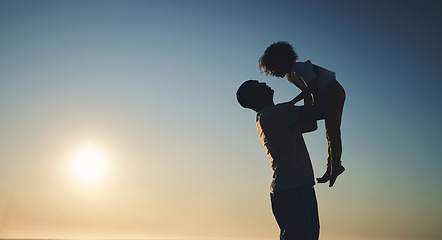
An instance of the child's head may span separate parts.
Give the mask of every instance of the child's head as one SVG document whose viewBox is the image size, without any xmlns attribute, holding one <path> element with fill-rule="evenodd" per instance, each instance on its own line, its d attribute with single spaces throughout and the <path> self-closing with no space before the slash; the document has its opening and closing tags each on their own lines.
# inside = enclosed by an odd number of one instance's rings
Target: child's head
<svg viewBox="0 0 442 240">
<path fill-rule="evenodd" d="M 269 46 L 265 51 L 263 56 L 259 60 L 259 69 L 266 74 L 274 76 L 283 78 L 285 75 L 291 71 L 294 61 L 298 60 L 298 56 L 293 49 L 292 45 L 287 42 L 276 42 Z"/>
</svg>

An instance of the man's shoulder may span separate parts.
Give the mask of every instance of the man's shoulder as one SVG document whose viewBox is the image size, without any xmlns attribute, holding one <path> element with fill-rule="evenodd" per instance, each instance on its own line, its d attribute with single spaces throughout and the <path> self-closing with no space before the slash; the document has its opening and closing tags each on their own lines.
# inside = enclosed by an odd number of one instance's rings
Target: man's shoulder
<svg viewBox="0 0 442 240">
<path fill-rule="evenodd" d="M 263 115 L 279 113 L 284 112 L 293 111 L 297 111 L 298 109 L 299 108 L 290 104 L 285 103 L 281 103 L 279 104 L 274 104 L 276 105 L 266 107 L 260 110 L 257 114 L 259 115 Z"/>
</svg>

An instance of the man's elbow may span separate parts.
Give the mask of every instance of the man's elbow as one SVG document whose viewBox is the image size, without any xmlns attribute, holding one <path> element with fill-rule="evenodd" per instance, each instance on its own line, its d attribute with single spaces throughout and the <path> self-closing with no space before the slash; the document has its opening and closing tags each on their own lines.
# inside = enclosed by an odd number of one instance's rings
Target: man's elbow
<svg viewBox="0 0 442 240">
<path fill-rule="evenodd" d="M 318 126 L 316 121 L 312 121 L 314 122 L 305 123 L 300 125 L 300 129 L 302 133 L 305 133 L 312 132 L 318 129 Z"/>
</svg>

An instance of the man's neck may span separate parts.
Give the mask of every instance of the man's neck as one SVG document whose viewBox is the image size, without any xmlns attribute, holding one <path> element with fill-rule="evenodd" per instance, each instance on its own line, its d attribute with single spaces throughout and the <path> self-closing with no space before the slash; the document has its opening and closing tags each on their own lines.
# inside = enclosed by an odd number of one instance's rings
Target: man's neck
<svg viewBox="0 0 442 240">
<path fill-rule="evenodd" d="M 255 111 L 258 112 L 267 107 L 270 107 L 276 105 L 272 102 L 274 101 L 270 102 L 260 105 Z"/>
</svg>

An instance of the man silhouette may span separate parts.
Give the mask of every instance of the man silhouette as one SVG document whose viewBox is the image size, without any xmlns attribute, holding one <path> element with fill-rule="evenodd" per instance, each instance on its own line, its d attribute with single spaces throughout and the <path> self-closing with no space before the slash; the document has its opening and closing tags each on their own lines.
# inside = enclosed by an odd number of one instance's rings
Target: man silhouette
<svg viewBox="0 0 442 240">
<path fill-rule="evenodd" d="M 308 106 L 294 106 L 289 103 L 275 105 L 273 99 L 274 91 L 268 86 L 255 80 L 248 80 L 241 85 L 237 92 L 237 99 L 241 106 L 257 112 L 256 123 L 257 131 L 269 158 L 273 172 L 273 177 L 270 190 L 272 210 L 280 229 L 280 240 L 317 240 L 319 236 L 319 222 L 317 202 L 314 187 L 315 181 L 311 161 L 302 135 L 305 124 L 312 123 L 316 124 L 314 107 Z"/>
</svg>

